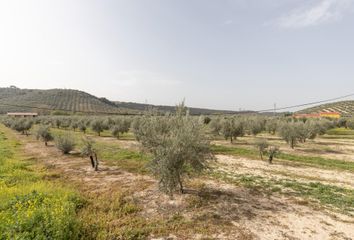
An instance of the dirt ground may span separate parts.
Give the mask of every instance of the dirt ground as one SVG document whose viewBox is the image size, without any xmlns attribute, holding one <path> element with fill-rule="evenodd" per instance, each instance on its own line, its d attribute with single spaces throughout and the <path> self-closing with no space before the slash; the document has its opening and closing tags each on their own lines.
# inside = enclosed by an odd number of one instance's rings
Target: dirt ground
<svg viewBox="0 0 354 240">
<path fill-rule="evenodd" d="M 193 221 L 217 225 L 222 222 L 224 227 L 212 234 L 205 235 L 193 234 L 182 239 L 203 239 L 207 237 L 217 239 L 348 239 L 354 239 L 354 218 L 341 214 L 311 207 L 303 204 L 299 199 L 292 197 L 286 197 L 275 194 L 270 196 L 241 187 L 216 180 L 204 179 L 194 180 L 204 183 L 203 194 L 199 194 L 192 188 L 187 190 L 187 194 L 177 195 L 172 199 L 158 191 L 156 180 L 150 176 L 133 174 L 105 164 L 105 159 L 101 160 L 100 171 L 94 172 L 89 165 L 89 161 L 76 155 L 64 156 L 52 146 L 47 147 L 31 138 L 18 137 L 24 145 L 25 153 L 37 159 L 69 180 L 74 181 L 93 191 L 113 191 L 118 188 L 134 188 L 135 192 L 132 196 L 142 208 L 141 214 L 147 218 L 155 216 L 166 217 L 176 212 Z M 302 181 L 310 181 L 314 178 L 319 181 L 354 189 L 354 175 L 350 173 L 340 173 L 333 171 L 314 168 L 307 168 L 284 166 L 279 170 L 278 164 L 269 165 L 262 161 L 231 157 L 219 154 L 217 163 L 221 171 L 245 173 L 252 173 L 268 177 L 276 177 L 280 178 L 291 175 Z M 109 138 L 100 138 L 99 141 L 116 141 L 119 145 L 129 148 L 136 148 L 137 144 L 133 141 L 122 141 Z M 201 198 L 202 204 L 191 208 L 191 203 L 196 197 Z M 158 238 L 151 237 L 150 239 L 181 239 L 172 234 L 169 236 Z"/>
</svg>

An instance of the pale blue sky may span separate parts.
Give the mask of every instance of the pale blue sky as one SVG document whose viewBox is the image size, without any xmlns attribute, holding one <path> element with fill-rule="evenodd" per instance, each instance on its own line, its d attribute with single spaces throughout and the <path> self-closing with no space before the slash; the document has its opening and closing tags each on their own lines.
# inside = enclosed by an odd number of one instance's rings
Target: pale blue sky
<svg viewBox="0 0 354 240">
<path fill-rule="evenodd" d="M 80 89 L 98 96 L 104 96 L 112 100 L 144 102 L 155 104 L 174 104 L 185 98 L 188 106 L 238 110 L 271 108 L 275 101 L 279 107 L 344 95 L 354 92 L 354 0 L 115 0 L 81 0 L 36 1 L 32 0 L 0 0 L 0 87 L 15 85 L 22 88 L 69 88 Z"/>
</svg>

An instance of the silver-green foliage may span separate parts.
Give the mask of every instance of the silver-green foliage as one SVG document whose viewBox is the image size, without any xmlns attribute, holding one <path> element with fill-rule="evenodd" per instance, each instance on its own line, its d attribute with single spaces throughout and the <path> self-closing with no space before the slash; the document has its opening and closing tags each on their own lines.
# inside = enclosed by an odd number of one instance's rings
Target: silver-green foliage
<svg viewBox="0 0 354 240">
<path fill-rule="evenodd" d="M 233 117 L 231 118 L 227 118 L 222 120 L 222 126 L 221 131 L 225 139 L 230 139 L 231 144 L 237 137 L 239 137 L 244 136 L 245 132 L 245 123 L 243 119 L 238 117 Z"/>
<path fill-rule="evenodd" d="M 249 134 L 251 134 L 255 136 L 260 133 L 264 130 L 265 130 L 265 119 L 261 117 L 253 117 L 248 119 L 247 120 L 247 126 Z"/>
<path fill-rule="evenodd" d="M 266 152 L 268 147 L 269 147 L 269 145 L 266 139 L 262 138 L 258 138 L 257 140 L 256 138 L 255 145 L 256 147 L 259 152 L 261 158 L 263 161 L 263 156 Z"/>
<path fill-rule="evenodd" d="M 74 149 L 74 148 L 76 144 L 74 138 L 69 134 L 65 134 L 63 135 L 59 135 L 55 137 L 55 142 L 56 146 L 63 154 L 67 154 Z"/>
<path fill-rule="evenodd" d="M 203 128 L 203 124 L 189 116 L 183 104 L 178 107 L 175 115 L 165 116 L 157 116 L 153 115 L 142 117 L 139 121 L 139 127 L 135 127 L 134 133 L 136 134 L 137 138 L 142 144 L 153 156 L 150 166 L 154 174 L 159 177 L 159 184 L 161 190 L 172 195 L 173 191 L 179 189 L 183 194 L 183 179 L 188 173 L 199 172 L 206 168 L 209 160 L 213 159 L 209 142 L 206 137 Z"/>
<path fill-rule="evenodd" d="M 131 123 L 129 119 L 121 118 L 117 118 L 114 122 L 113 126 L 111 127 L 111 131 L 113 136 L 119 139 L 120 135 L 128 132 L 130 127 Z"/>
<path fill-rule="evenodd" d="M 97 154 L 97 150 L 95 146 L 95 142 L 91 139 L 87 137 L 86 137 L 82 139 L 82 144 L 83 146 L 81 150 L 81 155 L 84 156 L 89 157 L 92 167 L 96 170 L 94 171 L 98 171 L 98 167 L 99 163 Z"/>
<path fill-rule="evenodd" d="M 105 130 L 106 128 L 107 130 L 107 126 L 105 122 L 101 119 L 96 119 L 91 122 L 91 129 L 98 134 L 99 137 L 101 133 L 101 132 Z"/>
<path fill-rule="evenodd" d="M 53 137 L 50 131 L 49 126 L 41 125 L 40 125 L 36 133 L 36 136 L 37 140 L 40 140 L 44 142 L 46 146 L 48 142 L 53 140 Z"/>
</svg>

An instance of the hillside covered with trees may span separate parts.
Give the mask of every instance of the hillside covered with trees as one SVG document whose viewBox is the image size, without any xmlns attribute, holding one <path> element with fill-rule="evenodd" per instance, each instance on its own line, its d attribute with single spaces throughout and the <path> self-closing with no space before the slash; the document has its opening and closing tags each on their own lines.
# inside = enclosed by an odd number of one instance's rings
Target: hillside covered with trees
<svg viewBox="0 0 354 240">
<path fill-rule="evenodd" d="M 173 112 L 176 108 L 173 106 L 160 106 L 130 102 L 114 102 L 104 98 L 99 98 L 83 91 L 68 89 L 51 89 L 47 90 L 31 89 L 21 89 L 13 86 L 6 88 L 0 88 L 0 114 L 16 111 L 33 111 L 48 114 L 55 113 L 59 114 L 64 113 L 100 114 L 140 114 L 149 108 L 153 108 L 163 113 L 166 112 Z M 217 110 L 197 108 L 189 108 L 190 113 L 194 115 L 207 114 L 231 114 L 240 113 L 235 111 Z M 250 112 L 241 112 L 245 114 Z"/>
<path fill-rule="evenodd" d="M 299 113 L 310 113 L 329 112 L 337 112 L 341 113 L 341 115 L 345 117 L 349 117 L 353 116 L 354 110 L 354 100 L 349 100 L 347 101 L 342 101 L 329 103 L 316 106 L 304 109 L 298 112 Z"/>
</svg>

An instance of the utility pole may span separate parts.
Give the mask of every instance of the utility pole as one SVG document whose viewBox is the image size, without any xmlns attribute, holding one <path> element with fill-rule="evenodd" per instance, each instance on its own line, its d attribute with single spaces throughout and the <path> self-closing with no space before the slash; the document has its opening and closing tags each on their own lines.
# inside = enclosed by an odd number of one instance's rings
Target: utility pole
<svg viewBox="0 0 354 240">
<path fill-rule="evenodd" d="M 274 103 L 274 116 L 276 116 L 276 103 Z"/>
</svg>

